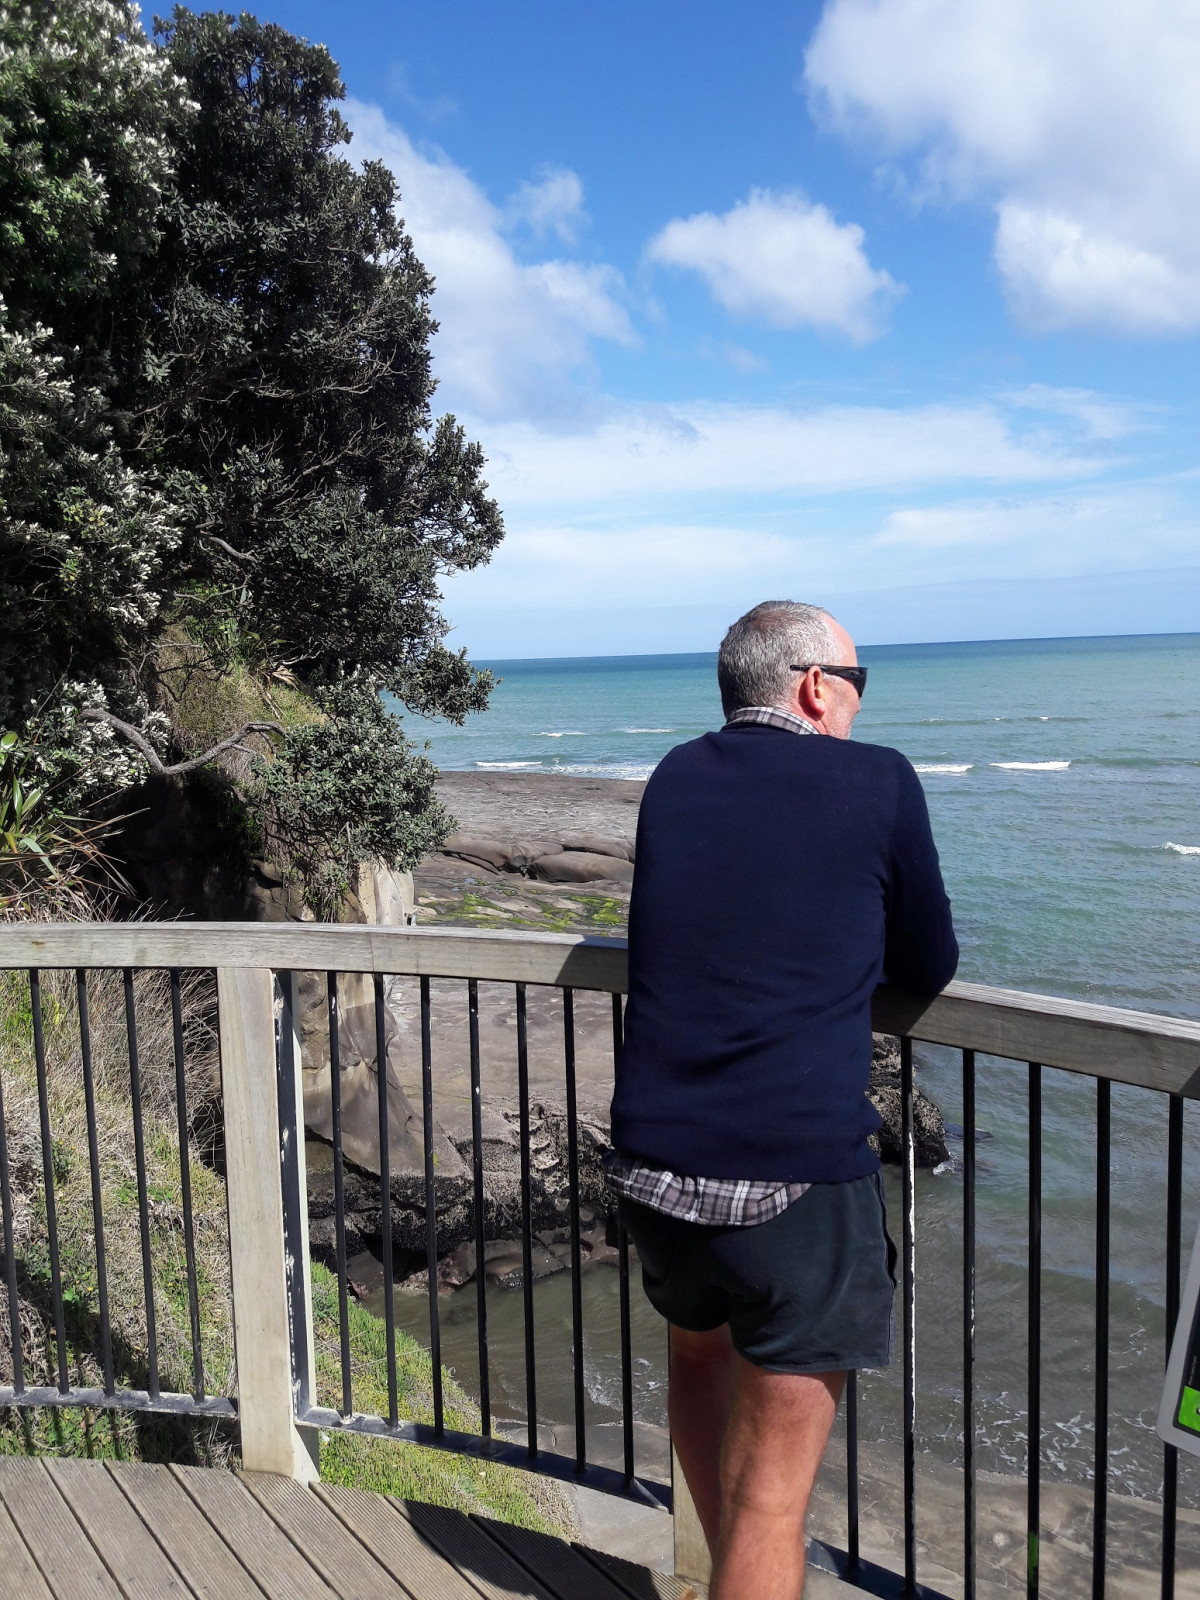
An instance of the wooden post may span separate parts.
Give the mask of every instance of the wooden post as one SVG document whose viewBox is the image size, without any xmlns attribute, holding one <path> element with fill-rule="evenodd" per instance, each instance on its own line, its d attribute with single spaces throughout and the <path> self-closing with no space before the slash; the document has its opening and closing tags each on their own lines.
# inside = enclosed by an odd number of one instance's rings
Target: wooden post
<svg viewBox="0 0 1200 1600">
<path fill-rule="evenodd" d="M 271 1472 L 308 1483 L 317 1479 L 316 1429 L 300 1429 L 295 1425 L 289 1324 L 275 1040 L 274 975 L 266 968 L 218 968 L 219 1021 L 235 1339 L 238 1373 L 238 1403 L 243 1466 L 248 1470 Z M 313 1371 L 310 1292 L 305 1262 L 303 1316 L 296 1318 L 309 1343 L 308 1370 Z"/>
<path fill-rule="evenodd" d="M 672 1476 L 674 1559 L 674 1576 L 686 1581 L 707 1586 L 711 1576 L 711 1557 L 705 1535 L 673 1446 L 671 1454 Z"/>
</svg>

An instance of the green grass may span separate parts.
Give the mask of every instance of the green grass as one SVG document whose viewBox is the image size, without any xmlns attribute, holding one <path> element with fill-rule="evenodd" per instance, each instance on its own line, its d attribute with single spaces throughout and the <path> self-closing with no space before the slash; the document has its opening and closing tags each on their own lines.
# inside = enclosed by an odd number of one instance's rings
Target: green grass
<svg viewBox="0 0 1200 1600">
<path fill-rule="evenodd" d="M 556 1486 L 521 1470 L 405 1443 L 327 1431 L 321 1436 L 320 1469 L 322 1480 L 482 1514 L 542 1532 L 561 1535 L 571 1530 L 566 1498 Z M 388 1410 L 385 1324 L 352 1300 L 348 1306 L 354 1406 L 360 1412 L 387 1416 Z M 341 1399 L 340 1338 L 336 1278 L 315 1262 L 311 1271 L 318 1398 L 322 1405 L 337 1407 Z M 432 1423 L 432 1365 L 429 1355 L 411 1335 L 396 1331 L 398 1410 L 400 1419 Z M 450 1430 L 478 1433 L 480 1412 L 443 1368 L 444 1423 Z"/>
<path fill-rule="evenodd" d="M 624 932 L 628 914 L 627 903 L 615 897 L 576 891 L 573 886 L 555 886 L 557 895 L 574 901 L 574 910 L 547 902 L 535 916 L 510 910 L 506 902 L 510 895 L 517 898 L 530 893 L 526 883 L 514 889 L 504 883 L 484 893 L 465 890 L 456 898 L 444 897 L 435 908 L 424 906 L 426 912 L 435 911 L 430 920 L 449 925 L 457 923 L 480 927 L 515 928 L 549 932 Z M 489 907 L 509 913 L 500 919 L 489 914 Z"/>
</svg>

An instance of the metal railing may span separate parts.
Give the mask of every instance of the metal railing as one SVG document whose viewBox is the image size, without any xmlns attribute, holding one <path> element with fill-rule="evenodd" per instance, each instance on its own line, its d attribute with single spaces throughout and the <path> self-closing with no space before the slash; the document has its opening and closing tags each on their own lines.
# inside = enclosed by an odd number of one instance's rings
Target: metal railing
<svg viewBox="0 0 1200 1600">
<path fill-rule="evenodd" d="M 578 990 L 611 994 L 613 1050 L 620 1048 L 626 964 L 624 941 L 561 936 L 306 925 L 0 926 L 0 967 L 29 969 L 59 1382 L 53 1387 L 23 1388 L 16 1334 L 16 1375 L 0 1404 L 121 1407 L 239 1415 L 245 1464 L 306 1477 L 315 1473 L 314 1432 L 336 1430 L 400 1439 L 495 1460 L 669 1507 L 671 1489 L 639 1474 L 632 1383 L 629 1251 L 624 1236 L 618 1242 L 622 1467 L 606 1467 L 589 1459 L 585 1391 L 574 999 Z M 1107 1569 L 1112 1082 L 1165 1098 L 1166 1335 L 1178 1315 L 1185 1099 L 1200 1097 L 1200 1023 L 958 983 L 932 1001 L 880 989 L 874 1001 L 874 1027 L 901 1038 L 902 1196 L 900 1255 L 902 1571 L 894 1574 L 864 1556 L 859 1504 L 862 1389 L 852 1375 L 845 1399 L 845 1541 L 818 1554 L 847 1580 L 874 1594 L 936 1595 L 918 1572 L 916 1318 L 918 1282 L 913 1040 L 960 1051 L 963 1118 L 961 1217 L 962 1540 L 958 1556 L 941 1548 L 937 1562 L 956 1571 L 966 1598 L 980 1585 L 976 1430 L 976 1084 L 980 1056 L 1025 1063 L 1028 1073 L 1026 1593 L 1039 1594 L 1042 1521 L 1042 1089 L 1044 1068 L 1062 1069 L 1095 1081 L 1095 1427 L 1092 1470 L 1091 1593 L 1104 1595 Z M 127 1005 L 129 1070 L 135 1129 L 140 1129 L 134 974 L 142 968 L 171 973 L 184 1231 L 190 1230 L 188 1130 L 178 973 L 216 970 L 238 1384 L 236 1399 L 205 1394 L 193 1251 L 187 1248 L 194 1365 L 192 1394 L 120 1386 L 112 1369 L 103 1264 L 105 1251 L 88 1036 L 88 972 L 99 968 L 122 971 Z M 341 985 L 349 973 L 373 977 L 376 1061 L 387 1060 L 385 979 L 403 975 L 418 980 L 424 1209 L 434 1420 L 424 1425 L 399 1415 L 386 1073 L 377 1072 L 380 1206 L 388 1414 L 356 1411 L 350 1342 L 339 1063 Z M 539 986 L 560 991 L 563 1004 L 562 1063 L 567 1112 L 575 1454 L 562 1455 L 539 1444 L 534 1304 L 528 995 Z M 447 1428 L 442 1394 L 434 1121 L 435 1054 L 430 983 L 434 979 L 463 979 L 469 1032 L 471 1231 L 474 1243 L 480 1427 L 474 1434 Z M 525 1439 L 500 1436 L 493 1427 L 485 1263 L 486 1228 L 479 983 L 512 985 L 520 1135 L 520 1218 L 525 1370 Z M 50 969 L 74 970 L 89 1132 L 104 1386 L 73 1389 L 66 1368 L 61 1282 L 54 1231 L 54 1146 L 37 974 Z M 317 973 L 327 983 L 341 1405 L 316 1404 L 295 986 L 296 973 Z M 1177 1561 L 1178 1464 L 1175 1450 L 1163 1447 L 1160 1594 L 1173 1596 Z M 0 1101 L 0 1189 L 11 1326 L 18 1327 L 12 1203 L 3 1107 Z M 137 1187 L 150 1345 L 154 1326 L 145 1164 L 138 1130 Z M 685 1576 L 702 1576 L 702 1551 L 676 1549 Z"/>
</svg>

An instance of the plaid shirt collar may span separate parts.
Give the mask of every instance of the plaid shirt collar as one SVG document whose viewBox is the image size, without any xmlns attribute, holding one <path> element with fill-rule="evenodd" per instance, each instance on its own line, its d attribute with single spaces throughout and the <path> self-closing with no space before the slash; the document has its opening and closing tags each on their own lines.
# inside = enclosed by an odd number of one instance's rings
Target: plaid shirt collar
<svg viewBox="0 0 1200 1600">
<path fill-rule="evenodd" d="M 787 731 L 802 734 L 818 734 L 818 728 L 803 717 L 774 706 L 749 706 L 735 711 L 726 721 L 725 728 L 741 724 L 751 724 L 775 727 Z"/>
</svg>

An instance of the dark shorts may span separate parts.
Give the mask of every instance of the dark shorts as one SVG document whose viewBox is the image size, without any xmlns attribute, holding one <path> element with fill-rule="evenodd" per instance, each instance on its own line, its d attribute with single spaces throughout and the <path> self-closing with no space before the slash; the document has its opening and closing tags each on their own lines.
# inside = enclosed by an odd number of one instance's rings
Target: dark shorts
<svg viewBox="0 0 1200 1600">
<path fill-rule="evenodd" d="M 798 1374 L 885 1367 L 891 1360 L 895 1249 L 888 1235 L 882 1181 L 877 1173 L 844 1183 L 815 1184 L 775 1219 L 751 1227 L 714 1227 L 676 1219 L 624 1198 L 619 1210 L 640 1257 L 644 1288 L 654 1308 L 671 1323 L 688 1331 L 710 1331 L 728 1322 L 736 1351 L 755 1365 L 774 1371 Z"/>
</svg>

